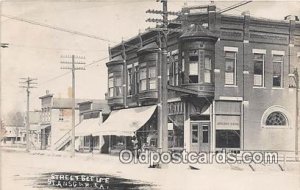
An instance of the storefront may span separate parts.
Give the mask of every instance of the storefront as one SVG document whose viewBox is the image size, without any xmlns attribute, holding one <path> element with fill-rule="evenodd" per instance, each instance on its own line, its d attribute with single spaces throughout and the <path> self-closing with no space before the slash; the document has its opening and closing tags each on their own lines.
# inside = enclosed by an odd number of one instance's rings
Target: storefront
<svg viewBox="0 0 300 190">
<path fill-rule="evenodd" d="M 214 146 L 216 151 L 223 150 L 223 149 L 238 150 L 241 148 L 242 134 L 241 111 L 241 101 L 215 101 L 214 124 L 215 122 L 215 136 L 214 134 L 215 140 L 215 146 Z"/>
<path fill-rule="evenodd" d="M 143 147 L 157 147 L 157 121 L 156 104 L 151 106 L 143 106 L 139 107 L 116 110 L 112 111 L 108 118 L 94 134 L 95 135 L 104 136 L 104 147 L 107 148 L 102 149 L 102 153 L 117 153 L 123 149 L 133 149 L 133 145 L 132 141 L 133 137 L 137 138 L 138 144 L 139 149 Z"/>
<path fill-rule="evenodd" d="M 76 146 L 77 151 L 84 152 L 100 152 L 101 146 L 100 142 L 101 140 L 101 136 L 93 134 L 99 129 L 102 122 L 102 118 L 88 118 L 90 119 L 85 119 L 81 121 L 81 123 L 76 126 L 75 129 L 75 135 L 77 139 L 75 144 Z"/>
</svg>

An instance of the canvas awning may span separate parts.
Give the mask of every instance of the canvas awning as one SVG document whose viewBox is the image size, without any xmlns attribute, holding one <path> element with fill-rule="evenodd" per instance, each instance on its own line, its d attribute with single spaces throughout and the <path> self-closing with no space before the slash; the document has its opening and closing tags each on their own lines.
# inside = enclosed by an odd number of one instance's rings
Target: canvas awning
<svg viewBox="0 0 300 190">
<path fill-rule="evenodd" d="M 100 119 L 98 118 L 92 118 L 90 119 L 86 119 L 82 121 L 75 127 L 75 136 L 86 136 L 93 135 L 94 137 L 94 132 L 98 130 L 100 127 Z"/>
<path fill-rule="evenodd" d="M 140 128 L 145 125 L 148 120 L 150 119 L 154 112 L 156 108 L 156 104 L 152 106 L 147 106 L 132 108 L 118 110 L 112 111 L 110 115 L 107 120 L 103 123 L 99 129 L 95 134 L 100 135 L 107 135 L 126 136 L 133 136 L 135 131 L 136 131 Z"/>
</svg>

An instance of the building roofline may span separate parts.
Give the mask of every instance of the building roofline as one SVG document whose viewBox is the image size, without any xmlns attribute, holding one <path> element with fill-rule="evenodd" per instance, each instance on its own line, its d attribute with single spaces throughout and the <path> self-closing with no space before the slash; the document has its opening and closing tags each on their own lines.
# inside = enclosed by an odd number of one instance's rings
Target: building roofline
<svg viewBox="0 0 300 190">
<path fill-rule="evenodd" d="M 40 96 L 39 99 L 42 99 L 48 97 L 53 97 L 55 95 L 53 94 L 45 94 L 47 95 Z"/>
</svg>

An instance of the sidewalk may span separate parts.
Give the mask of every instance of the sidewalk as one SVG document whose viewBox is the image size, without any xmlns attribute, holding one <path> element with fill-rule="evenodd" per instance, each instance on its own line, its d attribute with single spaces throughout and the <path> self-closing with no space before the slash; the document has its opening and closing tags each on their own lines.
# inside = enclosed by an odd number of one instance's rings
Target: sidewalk
<svg viewBox="0 0 300 190">
<path fill-rule="evenodd" d="M 300 162 L 286 162 L 286 164 L 280 162 L 277 164 L 217 164 L 216 163 L 210 164 L 182 164 L 184 163 L 177 164 L 171 163 L 165 166 L 163 170 L 167 169 L 168 170 L 175 170 L 179 171 L 186 170 L 191 170 L 212 171 L 221 171 L 228 170 L 239 171 L 258 172 L 267 171 L 271 172 L 272 171 L 276 172 L 280 171 L 291 172 L 296 172 L 300 171 Z M 102 163 L 104 162 L 108 164 L 119 165 L 119 167 L 129 167 L 138 169 L 155 170 L 161 170 L 156 168 L 149 168 L 150 164 L 137 164 L 133 163 L 125 164 L 121 163 L 118 155 L 103 154 L 97 153 L 83 153 L 75 152 L 75 160 L 85 161 L 93 163 L 93 162 L 97 163 L 101 162 Z M 30 150 L 30 154 L 33 155 L 52 156 L 57 157 L 68 158 L 72 159 L 70 153 L 71 152 L 63 151 L 39 150 Z M 1 145 L 0 149 L 5 151 L 26 152 L 26 148 L 6 147 L 2 147 Z"/>
</svg>

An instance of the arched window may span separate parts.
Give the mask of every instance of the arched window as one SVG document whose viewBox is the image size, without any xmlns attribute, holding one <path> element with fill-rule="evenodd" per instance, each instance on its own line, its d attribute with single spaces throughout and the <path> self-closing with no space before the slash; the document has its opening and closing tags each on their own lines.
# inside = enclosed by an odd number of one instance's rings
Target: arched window
<svg viewBox="0 0 300 190">
<path fill-rule="evenodd" d="M 273 128 L 289 128 L 289 126 L 293 126 L 292 120 L 290 119 L 291 117 L 289 113 L 284 107 L 276 105 L 270 107 L 263 113 L 261 121 L 261 125 L 262 127 Z"/>
<path fill-rule="evenodd" d="M 287 121 L 286 117 L 283 113 L 279 112 L 275 111 L 277 112 L 271 112 L 273 113 L 269 114 L 266 120 L 266 125 L 269 126 L 283 126 L 287 125 Z"/>
</svg>

